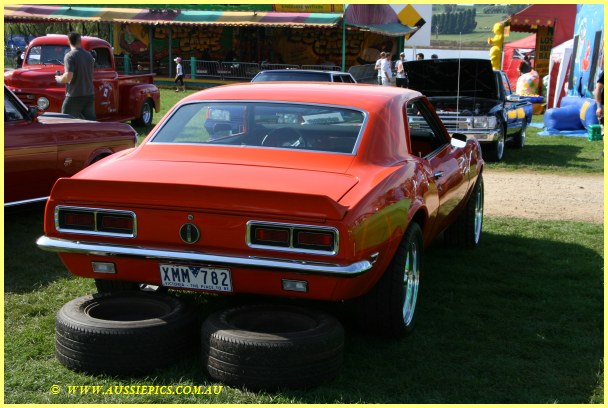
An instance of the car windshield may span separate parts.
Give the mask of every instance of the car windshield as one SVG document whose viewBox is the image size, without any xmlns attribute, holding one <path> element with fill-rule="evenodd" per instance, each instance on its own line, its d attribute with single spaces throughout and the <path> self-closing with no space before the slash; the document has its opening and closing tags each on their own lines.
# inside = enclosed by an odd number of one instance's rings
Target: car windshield
<svg viewBox="0 0 608 408">
<path fill-rule="evenodd" d="M 54 64 L 63 65 L 65 55 L 70 50 L 68 45 L 44 45 L 40 46 L 34 46 L 29 49 L 26 59 L 26 65 L 49 64 Z"/>
<path fill-rule="evenodd" d="M 263 102 L 196 102 L 182 105 L 169 117 L 149 142 L 154 143 L 224 145 L 248 147 L 314 151 L 353 154 L 364 123 L 365 114 L 359 110 L 329 106 Z"/>
<path fill-rule="evenodd" d="M 283 81 L 303 81 L 326 82 L 331 82 L 331 78 L 330 74 L 326 73 L 308 72 L 310 73 L 302 72 L 291 72 L 289 70 L 281 72 L 263 72 L 257 75 L 251 82 L 260 82 Z"/>
</svg>

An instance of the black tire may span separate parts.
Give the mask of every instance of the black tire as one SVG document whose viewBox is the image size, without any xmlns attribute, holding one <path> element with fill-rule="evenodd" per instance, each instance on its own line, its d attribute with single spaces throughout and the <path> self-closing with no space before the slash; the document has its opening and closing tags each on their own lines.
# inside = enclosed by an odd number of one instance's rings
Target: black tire
<svg viewBox="0 0 608 408">
<path fill-rule="evenodd" d="M 528 119 L 524 118 L 522 126 L 522 128 L 514 137 L 512 143 L 512 147 L 516 149 L 521 149 L 524 147 L 526 138 L 527 120 Z"/>
<path fill-rule="evenodd" d="M 56 315 L 56 356 L 60 363 L 73 370 L 95 374 L 129 375 L 136 374 L 147 374 L 152 370 L 170 365 L 193 351 L 197 341 L 197 332 L 196 317 L 193 311 L 181 301 L 173 297 L 136 292 L 124 292 L 111 294 L 93 294 L 77 298 L 64 305 Z"/>
<path fill-rule="evenodd" d="M 306 389 L 325 383 L 334 378 L 339 373 L 343 360 L 344 331 L 341 324 L 334 318 L 327 314 L 295 306 L 275 305 L 254 305 L 234 308 L 213 314 L 202 324 L 202 365 L 211 377 L 230 385 L 241 386 L 255 390 L 273 390 L 281 388 Z"/>
<path fill-rule="evenodd" d="M 501 162 L 504 156 L 506 133 L 504 128 L 498 140 L 491 143 L 483 143 L 482 148 L 483 158 L 490 162 Z"/>
<path fill-rule="evenodd" d="M 417 299 L 422 261 L 423 250 L 422 231 L 417 223 L 411 221 L 393 258 L 383 275 L 370 292 L 357 300 L 357 321 L 363 330 L 386 337 L 393 337 L 397 338 L 410 333 L 414 325 Z"/>
<path fill-rule="evenodd" d="M 481 239 L 483 223 L 484 189 L 483 178 L 481 174 L 478 177 L 476 184 L 468 200 L 464 210 L 444 232 L 444 239 L 447 244 L 460 247 L 475 247 L 479 245 Z"/>
<path fill-rule="evenodd" d="M 131 122 L 135 126 L 149 126 L 152 124 L 154 112 L 153 102 L 149 99 L 146 99 L 143 104 L 140 112 L 140 116 L 136 119 Z"/>
<path fill-rule="evenodd" d="M 99 279 L 95 279 L 95 283 L 98 293 L 109 293 L 127 291 L 138 291 L 160 293 L 167 293 L 168 289 L 165 287 L 152 285 L 142 284 L 134 282 L 130 282 L 117 280 Z"/>
</svg>

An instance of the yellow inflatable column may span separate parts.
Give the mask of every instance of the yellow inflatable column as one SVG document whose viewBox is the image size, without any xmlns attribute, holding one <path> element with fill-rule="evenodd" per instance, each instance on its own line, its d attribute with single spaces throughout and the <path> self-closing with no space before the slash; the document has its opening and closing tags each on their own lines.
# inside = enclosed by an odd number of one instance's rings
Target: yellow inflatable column
<svg viewBox="0 0 608 408">
<path fill-rule="evenodd" d="M 502 54 L 504 38 L 504 27 L 502 23 L 495 23 L 493 27 L 494 37 L 488 38 L 488 44 L 492 46 L 490 50 L 490 59 L 494 70 L 501 70 Z"/>
</svg>

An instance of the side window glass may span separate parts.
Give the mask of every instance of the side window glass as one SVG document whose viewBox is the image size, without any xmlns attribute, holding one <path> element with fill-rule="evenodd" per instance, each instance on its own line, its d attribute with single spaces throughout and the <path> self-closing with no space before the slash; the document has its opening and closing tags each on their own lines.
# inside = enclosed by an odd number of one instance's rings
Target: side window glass
<svg viewBox="0 0 608 408">
<path fill-rule="evenodd" d="M 23 114 L 20 111 L 5 93 L 4 100 L 4 118 L 5 122 L 9 122 L 23 120 L 24 118 Z"/>
<path fill-rule="evenodd" d="M 512 93 L 510 83 L 506 75 L 503 73 L 502 75 L 501 73 L 504 88 L 505 90 L 506 95 L 511 95 Z"/>
<path fill-rule="evenodd" d="M 91 51 L 91 53 L 95 59 L 95 68 L 112 68 L 111 61 L 108 48 L 101 47 L 100 48 L 96 48 Z"/>
<path fill-rule="evenodd" d="M 423 158 L 430 155 L 445 144 L 445 143 L 433 116 L 430 113 L 426 105 L 419 100 L 411 101 L 406 105 L 407 128 L 406 133 L 409 137 L 410 154 Z"/>
</svg>

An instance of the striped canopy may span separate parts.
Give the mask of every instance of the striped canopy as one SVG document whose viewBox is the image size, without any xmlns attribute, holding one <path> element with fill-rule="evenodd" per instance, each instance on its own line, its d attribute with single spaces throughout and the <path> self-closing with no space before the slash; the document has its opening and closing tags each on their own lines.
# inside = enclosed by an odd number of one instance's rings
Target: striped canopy
<svg viewBox="0 0 608 408">
<path fill-rule="evenodd" d="M 212 11 L 190 10 L 158 9 L 117 8 L 109 7 L 81 7 L 39 5 L 4 5 L 4 22 L 62 22 L 81 21 L 127 23 L 139 23 L 157 25 L 165 24 L 180 25 L 252 26 L 285 27 L 302 27 L 306 26 L 319 27 L 336 27 L 343 14 L 337 13 L 290 13 L 266 11 L 255 12 L 249 11 Z"/>
</svg>

